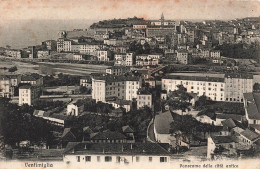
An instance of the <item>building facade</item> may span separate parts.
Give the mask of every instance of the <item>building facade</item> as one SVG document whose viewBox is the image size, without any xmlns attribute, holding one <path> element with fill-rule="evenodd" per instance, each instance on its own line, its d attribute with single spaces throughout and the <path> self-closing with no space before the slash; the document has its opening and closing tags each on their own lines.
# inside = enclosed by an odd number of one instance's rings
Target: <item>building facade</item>
<svg viewBox="0 0 260 169">
<path fill-rule="evenodd" d="M 25 85 L 26 86 L 21 86 L 19 89 L 19 105 L 28 104 L 30 106 L 32 105 L 39 99 L 40 95 L 39 90 L 37 88 L 39 87 L 35 86 Z"/>
</svg>

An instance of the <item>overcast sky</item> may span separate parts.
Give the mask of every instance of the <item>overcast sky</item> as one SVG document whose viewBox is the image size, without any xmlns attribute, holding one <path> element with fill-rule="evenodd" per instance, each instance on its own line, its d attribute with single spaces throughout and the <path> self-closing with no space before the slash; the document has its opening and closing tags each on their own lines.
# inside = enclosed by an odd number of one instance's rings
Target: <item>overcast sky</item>
<svg viewBox="0 0 260 169">
<path fill-rule="evenodd" d="M 207 0 L 135 0 L 63 0 L 0 0 L 0 21 L 4 22 L 8 20 L 19 19 L 77 19 L 82 19 L 99 20 L 117 18 L 124 18 L 136 16 L 139 17 L 143 17 L 147 19 L 155 19 L 160 18 L 161 13 L 163 12 L 166 19 L 230 19 L 255 16 L 260 16 L 260 8 L 259 1 L 251 1 Z"/>
</svg>

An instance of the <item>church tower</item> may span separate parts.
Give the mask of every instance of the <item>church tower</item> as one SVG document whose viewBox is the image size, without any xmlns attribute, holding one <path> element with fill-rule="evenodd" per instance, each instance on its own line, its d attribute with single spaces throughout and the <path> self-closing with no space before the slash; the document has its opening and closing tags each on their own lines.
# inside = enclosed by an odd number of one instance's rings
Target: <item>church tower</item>
<svg viewBox="0 0 260 169">
<path fill-rule="evenodd" d="M 160 18 L 161 22 L 161 26 L 165 25 L 164 24 L 164 16 L 162 12 L 161 16 L 161 20 Z"/>
</svg>

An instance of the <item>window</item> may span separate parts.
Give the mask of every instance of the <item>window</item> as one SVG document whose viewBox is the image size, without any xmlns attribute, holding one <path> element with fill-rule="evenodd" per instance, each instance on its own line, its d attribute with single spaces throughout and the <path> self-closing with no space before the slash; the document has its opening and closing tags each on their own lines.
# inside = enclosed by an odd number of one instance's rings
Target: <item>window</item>
<svg viewBox="0 0 260 169">
<path fill-rule="evenodd" d="M 136 162 L 139 162 L 140 161 L 140 157 L 137 156 L 136 158 Z"/>
<path fill-rule="evenodd" d="M 152 162 L 152 157 L 149 157 L 149 162 Z"/>
<path fill-rule="evenodd" d="M 167 157 L 160 157 L 160 162 L 167 162 Z"/>
<path fill-rule="evenodd" d="M 105 162 L 111 162 L 112 161 L 112 157 L 110 156 L 105 156 Z"/>
<path fill-rule="evenodd" d="M 120 163 L 120 156 L 117 156 L 116 158 L 116 162 L 119 163 Z"/>
<path fill-rule="evenodd" d="M 97 162 L 100 162 L 100 156 L 97 156 Z"/>
<path fill-rule="evenodd" d="M 80 156 L 76 156 L 77 162 L 80 162 Z"/>
<path fill-rule="evenodd" d="M 87 162 L 91 162 L 91 156 L 85 156 L 85 161 Z"/>
</svg>

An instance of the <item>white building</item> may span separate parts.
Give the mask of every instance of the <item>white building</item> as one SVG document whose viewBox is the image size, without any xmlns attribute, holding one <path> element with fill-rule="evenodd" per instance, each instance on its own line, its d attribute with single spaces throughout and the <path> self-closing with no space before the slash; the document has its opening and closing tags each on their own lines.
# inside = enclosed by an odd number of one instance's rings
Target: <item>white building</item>
<svg viewBox="0 0 260 169">
<path fill-rule="evenodd" d="M 83 57 L 83 55 L 79 54 L 73 54 L 73 60 L 75 60 L 79 61 L 84 60 Z"/>
<path fill-rule="evenodd" d="M 199 96 L 205 95 L 215 101 L 225 101 L 225 85 L 224 80 L 223 78 L 211 77 L 188 76 L 187 76 L 170 75 L 163 78 L 162 79 L 162 90 L 166 90 L 168 94 L 170 91 L 174 91 L 178 89 L 178 85 L 182 85 L 186 88 L 188 93 L 195 93 Z"/>
<path fill-rule="evenodd" d="M 13 94 L 14 93 L 14 89 L 12 88 L 11 79 L 5 76 L 1 76 L 0 79 L 0 97 L 5 97 L 10 98 Z"/>
<path fill-rule="evenodd" d="M 211 52 L 210 50 L 210 57 L 213 58 L 221 58 L 220 51 L 216 50 L 212 50 Z"/>
<path fill-rule="evenodd" d="M 146 91 L 138 91 L 137 96 L 137 109 L 139 109 L 145 106 L 149 106 L 147 107 L 152 108 L 152 94 Z"/>
<path fill-rule="evenodd" d="M 137 55 L 136 58 L 136 65 L 140 66 L 149 65 L 158 65 L 159 63 L 160 58 L 161 60 L 162 55 L 160 54 L 140 54 L 142 55 Z"/>
<path fill-rule="evenodd" d="M 115 58 L 114 56 L 115 61 L 115 65 L 126 66 L 132 66 L 133 64 L 133 53 L 122 53 L 118 54 L 115 54 Z"/>
<path fill-rule="evenodd" d="M 36 100 L 37 101 L 38 100 L 40 96 L 39 89 L 36 88 L 39 88 L 35 86 L 25 85 L 26 86 L 21 86 L 19 89 L 19 105 L 28 104 L 30 106 L 34 104 Z"/>
<path fill-rule="evenodd" d="M 169 165 L 170 157 L 170 153 L 163 147 L 159 144 L 155 143 L 83 143 L 69 142 L 64 152 L 63 161 L 69 166 L 77 167 L 78 166 L 82 167 L 83 166 L 94 167 L 98 165 L 100 166 L 104 165 L 108 167 L 112 167 L 126 165 L 142 165 L 146 164 L 146 166 L 153 165 L 159 165 L 165 167 Z"/>
<path fill-rule="evenodd" d="M 80 53 L 91 55 L 96 55 L 97 52 L 95 52 L 99 49 L 101 49 L 101 46 L 98 44 L 82 44 L 80 47 Z"/>
<path fill-rule="evenodd" d="M 130 71 L 130 67 L 120 66 L 113 66 L 108 68 L 107 67 L 106 72 L 108 74 L 115 75 L 119 76 L 117 75 L 122 75 Z"/>
<path fill-rule="evenodd" d="M 111 57 L 111 51 L 107 50 L 105 50 L 101 49 L 103 50 L 98 50 L 96 51 L 96 55 L 99 61 L 109 61 Z"/>
<path fill-rule="evenodd" d="M 226 74 L 225 77 L 225 99 L 226 101 L 235 102 L 243 102 L 243 93 L 248 93 L 253 92 L 253 75 L 239 74 Z"/>
<path fill-rule="evenodd" d="M 84 106 L 82 102 L 78 102 L 78 101 L 76 102 L 74 101 L 70 103 L 67 105 L 67 113 L 66 113 L 69 117 L 69 115 L 74 116 L 79 116 L 81 112 L 82 113 L 84 109 Z"/>
<path fill-rule="evenodd" d="M 105 102 L 107 97 L 116 97 L 123 100 L 132 100 L 133 98 L 137 98 L 137 92 L 141 85 L 140 79 L 138 77 L 130 76 L 121 76 L 106 75 L 102 76 L 96 76 L 92 78 L 92 99 L 96 99 L 96 101 L 100 101 Z"/>
</svg>

